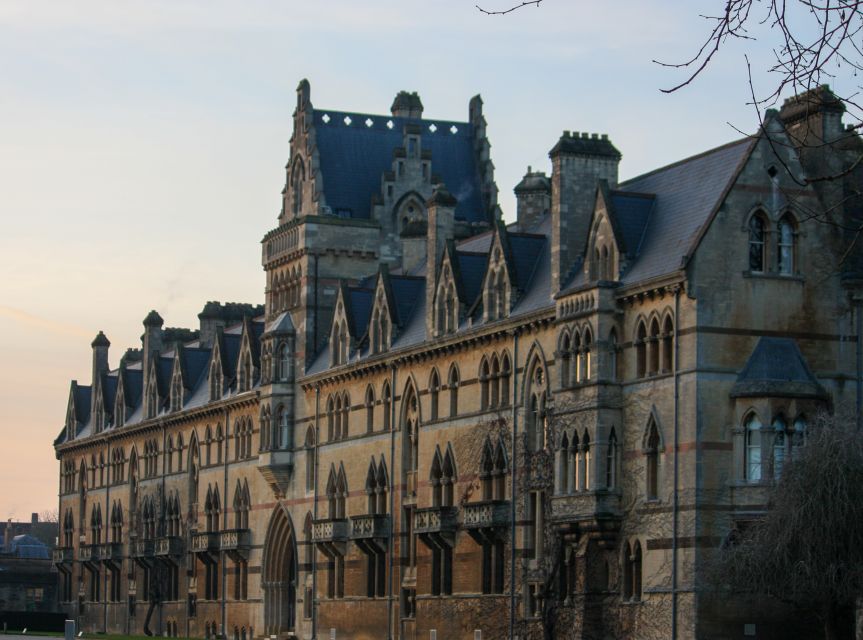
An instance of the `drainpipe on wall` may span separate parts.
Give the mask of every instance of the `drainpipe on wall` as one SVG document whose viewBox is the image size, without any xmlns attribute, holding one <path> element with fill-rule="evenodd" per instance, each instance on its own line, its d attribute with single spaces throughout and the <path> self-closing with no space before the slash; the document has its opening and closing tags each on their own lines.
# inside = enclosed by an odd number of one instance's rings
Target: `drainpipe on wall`
<svg viewBox="0 0 863 640">
<path fill-rule="evenodd" d="M 510 514 L 511 554 L 510 605 L 509 638 L 513 640 L 514 636 L 516 612 L 516 490 L 517 486 L 515 469 L 516 465 L 517 417 L 517 409 L 519 402 L 517 378 L 518 364 L 518 333 L 513 330 L 513 348 L 512 389 L 511 395 L 512 403 L 512 423 L 510 467 L 511 479 L 511 505 Z"/>
<path fill-rule="evenodd" d="M 855 300 L 856 328 L 856 424 L 857 431 L 863 430 L 863 293 L 858 293 Z"/>
<path fill-rule="evenodd" d="M 226 594 L 226 585 L 227 569 L 225 559 L 225 555 L 220 549 L 219 554 L 219 558 L 221 566 L 221 590 L 222 594 L 221 601 L 221 620 L 223 632 L 223 637 L 227 637 Z M 228 464 L 227 445 L 223 461 L 224 493 L 224 500 L 222 512 L 223 518 L 222 530 L 228 529 L 228 506 L 230 503 L 228 497 Z M 225 424 L 226 444 L 229 440 L 228 436 L 229 432 L 228 430 L 230 419 L 229 410 L 227 407 L 223 408 Z"/>
<path fill-rule="evenodd" d="M 105 528 L 106 536 L 102 543 L 108 543 L 108 533 L 110 529 L 110 490 L 113 480 L 113 476 L 109 472 L 109 480 L 106 484 L 106 491 L 105 498 L 106 506 L 105 513 L 108 519 L 109 527 Z M 103 602 L 103 632 L 107 634 L 108 616 L 108 586 L 106 578 L 102 583 L 104 599 Z M 110 456 L 105 456 L 109 463 L 109 469 L 112 469 L 110 462 Z M 107 578 L 107 571 L 105 577 Z"/>
<path fill-rule="evenodd" d="M 314 486 L 313 513 L 313 520 L 318 520 L 318 455 L 320 435 L 319 414 L 320 386 L 318 383 L 315 388 L 315 437 L 312 462 L 313 466 L 313 482 Z M 317 569 L 316 562 L 317 556 L 316 549 L 313 548 L 311 555 L 312 559 L 312 630 L 311 637 L 316 639 L 317 613 Z M 316 292 L 317 294 L 317 278 L 315 281 Z M 313 544 L 310 539 L 306 544 Z"/>
<path fill-rule="evenodd" d="M 673 461 L 673 489 L 672 542 L 672 613 L 671 636 L 672 640 L 677 640 L 677 617 L 678 565 L 677 561 L 678 553 L 678 524 L 679 502 L 678 490 L 679 474 L 679 337 L 680 311 L 680 287 L 675 292 L 674 355 L 673 361 L 674 381 L 673 437 L 674 454 Z"/>
<path fill-rule="evenodd" d="M 391 368 L 391 387 L 390 420 L 391 445 L 390 456 L 390 476 L 389 489 L 391 524 L 389 533 L 388 548 L 389 559 L 388 574 L 388 623 L 387 640 L 393 640 L 393 608 L 394 604 L 393 597 L 394 548 L 395 500 L 395 465 L 394 461 L 395 449 L 395 402 L 396 368 L 394 364 Z"/>
</svg>

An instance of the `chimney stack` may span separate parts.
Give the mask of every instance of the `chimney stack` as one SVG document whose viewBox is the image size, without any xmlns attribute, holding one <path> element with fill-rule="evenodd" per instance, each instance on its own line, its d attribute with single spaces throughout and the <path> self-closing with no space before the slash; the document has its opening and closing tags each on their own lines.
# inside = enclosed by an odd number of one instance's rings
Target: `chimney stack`
<svg viewBox="0 0 863 640">
<path fill-rule="evenodd" d="M 618 180 L 618 166 L 622 155 L 605 135 L 564 131 L 562 136 L 549 153 L 552 163 L 551 194 L 552 235 L 551 242 L 551 257 L 552 295 L 563 286 L 585 243 L 595 203 L 598 179 L 605 179 L 611 188 L 615 188 Z"/>
<path fill-rule="evenodd" d="M 428 219 L 426 259 L 426 316 L 429 329 L 427 335 L 433 336 L 433 321 L 434 315 L 432 311 L 436 281 L 444 248 L 448 239 L 453 238 L 454 228 L 454 213 L 457 202 L 456 198 L 450 194 L 443 184 L 439 184 L 427 204 Z"/>
<path fill-rule="evenodd" d="M 400 91 L 395 98 L 391 108 L 391 112 L 394 117 L 417 119 L 421 119 L 424 108 L 417 92 Z"/>
<path fill-rule="evenodd" d="M 145 405 L 148 401 L 147 394 L 147 390 L 150 382 L 149 377 L 152 362 L 157 359 L 163 347 L 162 342 L 163 334 L 162 327 L 164 322 L 160 315 L 154 310 L 152 310 L 145 318 L 143 322 L 144 327 L 143 344 L 143 387 L 145 410 L 145 415 L 150 415 L 150 408 Z"/>
<path fill-rule="evenodd" d="M 549 212 L 551 204 L 551 187 L 549 179 L 544 172 L 533 172 L 532 167 L 528 166 L 526 175 L 514 189 L 517 200 L 517 221 L 519 230 L 523 232 L 535 229 L 544 215 Z"/>
<path fill-rule="evenodd" d="M 94 416 L 96 412 L 97 392 L 98 387 L 101 383 L 102 376 L 108 372 L 108 355 L 110 342 L 103 332 L 99 331 L 97 335 L 91 343 L 92 351 L 91 403 L 90 410 L 90 415 Z"/>
</svg>

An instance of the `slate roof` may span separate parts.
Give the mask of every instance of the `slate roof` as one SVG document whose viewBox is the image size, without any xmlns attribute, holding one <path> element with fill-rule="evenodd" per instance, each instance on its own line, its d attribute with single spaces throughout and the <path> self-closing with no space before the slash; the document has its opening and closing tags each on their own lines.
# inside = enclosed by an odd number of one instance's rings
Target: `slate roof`
<svg viewBox="0 0 863 640">
<path fill-rule="evenodd" d="M 532 279 L 537 265 L 537 259 L 547 241 L 544 236 L 520 233 L 508 233 L 508 239 L 512 254 L 512 258 L 515 268 L 515 286 L 522 291 L 527 290 Z"/>
<path fill-rule="evenodd" d="M 464 302 L 470 307 L 480 295 L 484 277 L 486 272 L 488 261 L 488 253 L 475 253 L 456 251 L 456 257 L 457 263 L 465 298 Z"/>
<path fill-rule="evenodd" d="M 111 373 L 102 375 L 102 397 L 105 411 L 109 413 L 113 412 L 115 401 L 118 382 L 118 373 L 109 374 Z"/>
<path fill-rule="evenodd" d="M 618 184 L 617 191 L 655 195 L 655 208 L 646 225 L 638 257 L 620 280 L 624 283 L 635 282 L 670 273 L 680 268 L 684 258 L 691 249 L 702 227 L 709 221 L 755 142 L 750 139 L 743 139 Z M 623 232 L 628 239 L 638 236 L 641 217 L 645 212 L 631 201 L 624 203 L 626 221 Z"/>
<path fill-rule="evenodd" d="M 418 300 L 424 297 L 424 288 L 425 278 L 421 278 L 410 276 L 406 276 L 390 275 L 391 288 L 395 303 L 395 310 L 398 324 L 403 327 L 408 323 L 417 305 Z"/>
<path fill-rule="evenodd" d="M 76 384 L 74 388 L 74 402 L 77 422 L 84 424 L 89 420 L 91 407 L 91 386 L 85 386 Z"/>
<path fill-rule="evenodd" d="M 624 251 L 629 255 L 637 255 L 651 214 L 656 203 L 656 196 L 652 194 L 640 194 L 615 191 L 610 193 L 612 203 L 613 215 L 622 236 L 621 240 L 624 246 Z"/>
<path fill-rule="evenodd" d="M 361 337 L 366 333 L 374 301 L 374 290 L 366 288 L 348 288 L 347 293 L 348 299 L 346 303 L 346 308 L 351 335 L 357 337 Z"/>
<path fill-rule="evenodd" d="M 731 393 L 731 397 L 755 397 L 778 396 L 811 397 L 821 398 L 826 396 L 826 392 L 812 373 L 796 342 L 791 338 L 761 337 L 739 375 Z"/>
<path fill-rule="evenodd" d="M 459 200 L 454 213 L 456 218 L 474 222 L 487 221 L 473 146 L 473 129 L 471 123 L 424 119 L 411 119 L 380 115 L 349 113 L 315 108 L 314 119 L 317 146 L 326 202 L 334 214 L 354 218 L 370 219 L 372 194 L 380 194 L 382 173 L 392 170 L 394 149 L 402 147 L 404 142 L 403 130 L 406 123 L 421 127 L 421 150 L 431 152 L 431 173 L 440 176 L 447 188 Z M 350 118 L 351 125 L 345 125 L 345 118 Z M 437 129 L 433 132 L 429 129 L 432 124 Z M 366 125 L 367 120 L 372 122 L 371 126 Z M 392 129 L 386 125 L 392 121 Z M 456 133 L 450 131 L 454 126 Z"/>
<path fill-rule="evenodd" d="M 181 358 L 185 383 L 190 390 L 196 388 L 202 380 L 206 379 L 209 372 L 208 367 L 211 356 L 211 349 L 205 348 L 187 348 L 182 349 Z"/>
</svg>

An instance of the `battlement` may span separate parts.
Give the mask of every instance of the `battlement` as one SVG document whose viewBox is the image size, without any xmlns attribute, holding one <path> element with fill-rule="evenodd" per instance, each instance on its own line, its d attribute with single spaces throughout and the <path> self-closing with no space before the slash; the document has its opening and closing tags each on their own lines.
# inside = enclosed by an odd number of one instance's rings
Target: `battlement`
<svg viewBox="0 0 863 640">
<path fill-rule="evenodd" d="M 622 157 L 621 153 L 611 142 L 606 134 L 572 131 L 564 130 L 562 136 L 548 154 L 552 157 L 562 154 L 573 155 L 585 155 L 609 157 L 618 159 Z"/>
</svg>

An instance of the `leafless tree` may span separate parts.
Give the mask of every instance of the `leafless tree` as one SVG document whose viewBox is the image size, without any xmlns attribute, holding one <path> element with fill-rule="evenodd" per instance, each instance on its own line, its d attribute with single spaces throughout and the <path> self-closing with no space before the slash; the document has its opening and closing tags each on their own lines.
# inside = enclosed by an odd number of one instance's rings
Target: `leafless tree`
<svg viewBox="0 0 863 640">
<path fill-rule="evenodd" d="M 863 434 L 857 431 L 852 418 L 833 418 L 822 415 L 811 427 L 804 447 L 783 467 L 781 479 L 771 491 L 767 513 L 760 521 L 731 537 L 714 561 L 708 574 L 708 586 L 722 594 L 730 593 L 760 596 L 789 604 L 799 611 L 809 611 L 820 620 L 827 640 L 839 637 L 839 628 L 843 616 L 848 616 L 863 588 Z"/>
<path fill-rule="evenodd" d="M 39 521 L 47 523 L 59 523 L 59 516 L 58 511 L 55 507 L 55 509 L 44 510 L 39 513 Z"/>
</svg>

